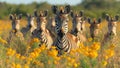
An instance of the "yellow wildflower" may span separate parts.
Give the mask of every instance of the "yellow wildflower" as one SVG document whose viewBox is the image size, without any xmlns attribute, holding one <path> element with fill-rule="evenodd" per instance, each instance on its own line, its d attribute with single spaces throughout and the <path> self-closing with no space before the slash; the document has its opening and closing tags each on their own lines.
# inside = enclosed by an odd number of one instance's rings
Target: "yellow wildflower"
<svg viewBox="0 0 120 68">
<path fill-rule="evenodd" d="M 99 50 L 100 48 L 100 43 L 96 42 L 95 41 L 91 47 L 92 50 Z"/>
<path fill-rule="evenodd" d="M 7 55 L 9 56 L 13 56 L 16 52 L 17 51 L 10 49 L 12 48 L 8 48 L 7 51 Z"/>
<path fill-rule="evenodd" d="M 29 65 L 25 64 L 23 68 L 29 68 Z"/>
<path fill-rule="evenodd" d="M 79 66 L 77 65 L 79 64 L 75 63 L 72 65 L 76 68 Z"/>
<path fill-rule="evenodd" d="M 7 41 L 2 39 L 0 36 L 0 43 L 5 44 L 7 44 Z"/>
<path fill-rule="evenodd" d="M 38 44 L 39 40 L 38 38 L 37 38 L 33 38 L 33 42 L 37 42 Z"/>
<path fill-rule="evenodd" d="M 55 65 L 59 64 L 59 62 L 55 60 L 54 63 L 55 64 L 57 64 Z"/>
<path fill-rule="evenodd" d="M 92 38 L 88 38 L 88 40 L 90 43 L 93 39 Z"/>
<path fill-rule="evenodd" d="M 21 60 L 25 60 L 27 58 L 25 56 L 21 56 L 20 58 Z"/>
<path fill-rule="evenodd" d="M 15 68 L 16 64 L 14 63 L 12 63 L 12 67 Z"/>
<path fill-rule="evenodd" d="M 47 50 L 46 49 L 46 45 L 44 44 L 43 43 L 40 47 L 41 51 Z"/>
<path fill-rule="evenodd" d="M 54 57 L 56 57 L 58 53 L 59 52 L 55 49 L 51 49 L 53 50 L 48 51 L 48 55 Z"/>
<path fill-rule="evenodd" d="M 21 68 L 21 65 L 20 64 L 16 64 L 15 68 Z"/>
<path fill-rule="evenodd" d="M 102 64 L 104 66 L 106 66 L 107 65 L 107 61 L 103 61 Z"/>
<path fill-rule="evenodd" d="M 98 54 L 97 52 L 92 50 L 92 51 L 89 52 L 89 57 L 91 58 L 95 58 L 99 55 Z"/>
<path fill-rule="evenodd" d="M 107 55 L 104 56 L 104 57 L 106 61 L 109 57 Z"/>
<path fill-rule="evenodd" d="M 19 54 L 14 55 L 17 56 L 15 57 L 19 59 L 21 55 Z"/>
<path fill-rule="evenodd" d="M 109 56 L 107 57 L 112 57 L 114 54 L 114 50 L 110 49 L 106 49 L 108 50 L 105 50 L 105 55 Z"/>
</svg>

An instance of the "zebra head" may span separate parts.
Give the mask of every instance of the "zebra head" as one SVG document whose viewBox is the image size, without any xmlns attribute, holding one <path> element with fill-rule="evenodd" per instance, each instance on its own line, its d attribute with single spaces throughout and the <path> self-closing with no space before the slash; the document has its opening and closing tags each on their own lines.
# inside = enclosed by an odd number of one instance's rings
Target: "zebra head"
<svg viewBox="0 0 120 68">
<path fill-rule="evenodd" d="M 110 17 L 107 13 L 106 18 L 106 19 L 108 23 L 108 34 L 111 35 L 116 35 L 116 29 L 117 23 L 119 16 L 117 15 L 113 18 L 114 17 Z"/>
<path fill-rule="evenodd" d="M 73 26 L 73 33 L 76 33 L 81 32 L 82 33 L 85 29 L 85 17 L 83 17 L 83 11 L 80 11 L 78 15 L 78 13 L 74 14 L 75 13 L 71 12 L 71 17 L 74 19 L 72 20 Z"/>
<path fill-rule="evenodd" d="M 28 27 L 30 27 L 34 26 L 34 16 L 33 16 L 29 14 L 27 14 L 27 15 Z"/>
<path fill-rule="evenodd" d="M 10 14 L 10 19 L 12 22 L 12 30 L 16 31 L 15 32 L 19 31 L 20 27 L 20 21 L 22 17 L 22 14 L 19 14 L 18 16 L 15 14 Z"/>
<path fill-rule="evenodd" d="M 58 6 L 52 6 L 53 13 L 56 15 L 55 20 L 56 24 L 55 29 L 58 35 L 58 36 L 62 36 L 68 32 L 68 24 L 69 20 L 68 16 L 70 12 L 70 6 L 68 5 L 64 7 L 60 7 L 59 11 L 57 7 Z"/>
<path fill-rule="evenodd" d="M 99 31 L 99 27 L 101 22 L 101 18 L 99 18 L 96 22 L 95 18 L 92 22 L 90 18 L 88 18 L 88 22 L 90 25 L 90 34 L 93 39 L 95 38 L 93 37 L 96 37 L 98 35 Z"/>
<path fill-rule="evenodd" d="M 47 12 L 49 11 L 45 10 L 46 11 L 40 11 L 38 15 L 37 11 L 34 12 L 36 18 L 37 24 L 37 29 L 44 31 L 46 29 L 47 19 L 46 20 Z"/>
</svg>

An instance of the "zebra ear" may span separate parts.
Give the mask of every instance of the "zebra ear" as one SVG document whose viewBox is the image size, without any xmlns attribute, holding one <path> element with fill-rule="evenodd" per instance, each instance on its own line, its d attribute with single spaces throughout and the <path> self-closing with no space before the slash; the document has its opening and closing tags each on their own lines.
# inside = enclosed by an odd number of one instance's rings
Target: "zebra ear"
<svg viewBox="0 0 120 68">
<path fill-rule="evenodd" d="M 117 20 L 118 22 L 119 17 L 117 14 L 115 17 L 116 22 Z"/>
<path fill-rule="evenodd" d="M 66 5 L 65 8 L 66 13 L 70 13 L 71 10 L 70 5 Z"/>
<path fill-rule="evenodd" d="M 88 18 L 88 23 L 91 24 L 91 20 L 92 19 Z"/>
<path fill-rule="evenodd" d="M 35 8 L 34 12 L 34 16 L 37 17 L 38 16 L 37 11 Z"/>
<path fill-rule="evenodd" d="M 10 14 L 9 19 L 11 20 L 15 19 L 14 18 L 13 14 Z"/>
<path fill-rule="evenodd" d="M 98 21 L 98 23 L 101 23 L 101 20 L 103 19 L 99 18 Z"/>
<path fill-rule="evenodd" d="M 57 10 L 58 10 L 57 6 L 53 5 L 52 8 L 52 12 L 55 14 L 57 14 Z"/>
<path fill-rule="evenodd" d="M 48 10 L 45 10 L 44 12 L 44 16 L 47 16 L 48 14 Z"/>
<path fill-rule="evenodd" d="M 83 10 L 79 12 L 79 13 L 82 18 L 83 15 Z"/>
<path fill-rule="evenodd" d="M 110 19 L 110 17 L 107 13 L 106 15 L 106 20 L 109 21 Z"/>
<path fill-rule="evenodd" d="M 19 14 L 18 17 L 18 19 L 21 19 L 22 18 L 22 14 Z"/>
<path fill-rule="evenodd" d="M 73 14 L 72 10 L 70 14 L 73 19 L 74 16 L 74 12 Z"/>
</svg>

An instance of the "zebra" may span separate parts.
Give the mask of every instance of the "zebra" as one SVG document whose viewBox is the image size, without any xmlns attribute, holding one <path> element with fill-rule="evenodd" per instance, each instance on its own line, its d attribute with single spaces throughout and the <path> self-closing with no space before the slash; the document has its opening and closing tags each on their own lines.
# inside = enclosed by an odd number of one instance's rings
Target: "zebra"
<svg viewBox="0 0 120 68">
<path fill-rule="evenodd" d="M 85 19 L 87 18 L 83 17 L 83 11 L 80 11 L 78 15 L 78 13 L 74 14 L 75 13 L 71 12 L 71 17 L 73 18 L 72 21 L 73 25 L 71 33 L 76 36 L 79 40 L 81 42 L 85 42 L 86 40 L 86 38 L 83 33 L 85 32 Z"/>
<path fill-rule="evenodd" d="M 95 40 L 95 38 L 97 38 L 100 30 L 99 29 L 100 24 L 101 22 L 101 18 L 99 18 L 96 22 L 96 20 L 95 18 L 92 22 L 90 18 L 88 18 L 88 22 L 90 25 L 89 29 L 90 27 L 90 35 L 93 40 Z"/>
<path fill-rule="evenodd" d="M 55 6 L 52 6 L 52 10 L 55 15 L 56 15 L 55 20 L 56 25 L 55 26 L 55 30 L 57 34 L 56 41 L 55 39 L 54 46 L 55 44 L 57 51 L 58 49 L 58 56 L 61 55 L 66 52 L 67 53 L 68 53 L 72 50 L 70 49 L 74 49 L 78 48 L 77 43 L 78 39 L 74 36 L 72 34 L 68 33 L 68 24 L 69 20 L 68 16 L 70 12 L 70 6 L 69 5 L 65 6 L 64 10 L 62 6 L 58 12 L 58 10 L 57 6 L 53 5 Z"/>
<path fill-rule="evenodd" d="M 51 37 L 53 37 L 50 33 L 48 29 L 46 28 L 47 22 L 46 16 L 48 15 L 48 11 L 46 10 L 44 11 L 40 11 L 38 15 L 37 10 L 35 10 L 34 12 L 35 18 L 36 16 L 37 27 L 32 33 L 33 37 L 36 37 L 40 39 L 41 43 L 40 45 L 44 43 L 46 45 L 47 49 L 50 49 L 53 43 L 53 38 Z"/>
<path fill-rule="evenodd" d="M 28 20 L 27 26 L 22 28 L 21 31 L 24 35 L 25 36 L 29 31 L 30 33 L 31 34 L 36 28 L 34 21 L 34 16 L 33 16 L 29 14 L 27 14 L 27 22 Z"/>
<path fill-rule="evenodd" d="M 111 41 L 112 45 L 113 43 L 116 44 L 114 43 L 118 41 L 115 40 L 119 39 L 117 37 L 117 33 L 116 28 L 117 30 L 117 24 L 119 16 L 117 15 L 113 18 L 114 17 L 110 17 L 107 13 L 106 16 L 106 20 L 108 23 L 107 22 L 108 26 L 108 31 L 104 36 L 104 38 L 102 42 L 102 45 L 104 45 L 104 43 L 108 42 L 106 41 Z"/>
<path fill-rule="evenodd" d="M 8 43 L 9 42 L 10 44 L 10 42 L 13 38 L 15 36 L 20 38 L 20 40 L 24 40 L 23 34 L 21 33 L 20 28 L 20 21 L 22 17 L 22 14 L 19 14 L 18 16 L 15 14 L 10 14 L 10 20 L 12 21 L 11 26 L 12 24 L 12 29 L 9 33 Z"/>
</svg>

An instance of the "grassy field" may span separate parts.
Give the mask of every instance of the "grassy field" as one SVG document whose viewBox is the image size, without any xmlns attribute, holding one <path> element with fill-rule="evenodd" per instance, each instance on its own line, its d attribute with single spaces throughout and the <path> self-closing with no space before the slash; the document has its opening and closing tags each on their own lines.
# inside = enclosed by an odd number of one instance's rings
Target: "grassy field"
<svg viewBox="0 0 120 68">
<path fill-rule="evenodd" d="M 120 22 L 117 25 L 117 38 L 114 43 L 109 42 L 109 41 L 103 46 L 101 46 L 101 42 L 104 37 L 104 35 L 107 31 L 107 26 L 106 21 L 103 21 L 100 25 L 100 31 L 98 40 L 93 42 L 91 38 L 90 37 L 89 29 L 89 25 L 90 24 L 86 23 L 86 31 L 85 33 L 88 40 L 83 44 L 81 43 L 79 44 L 80 48 L 76 50 L 73 50 L 69 53 L 71 54 L 65 54 L 59 57 L 57 56 L 57 52 L 55 48 L 56 47 L 52 47 L 52 50 L 47 50 L 44 44 L 40 47 L 38 45 L 40 42 L 41 41 L 36 38 L 32 39 L 29 38 L 29 34 L 26 36 L 24 41 L 21 41 L 17 38 L 15 38 L 12 42 L 11 40 L 11 44 L 9 44 L 7 43 L 7 39 L 9 36 L 9 32 L 11 29 L 11 24 L 10 20 L 0 20 L 0 68 L 120 68 L 120 32 L 120 26 L 119 28 Z M 27 22 L 24 20 L 22 20 L 20 26 L 21 24 L 21 28 L 25 26 Z M 70 27 L 71 29 L 71 25 L 69 25 Z"/>
</svg>

